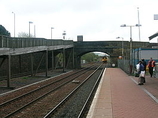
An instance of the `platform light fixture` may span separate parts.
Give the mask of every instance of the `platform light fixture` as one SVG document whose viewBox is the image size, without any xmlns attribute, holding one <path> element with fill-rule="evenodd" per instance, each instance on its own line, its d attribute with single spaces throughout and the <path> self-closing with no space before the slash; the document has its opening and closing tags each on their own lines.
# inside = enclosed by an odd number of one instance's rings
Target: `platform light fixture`
<svg viewBox="0 0 158 118">
<path fill-rule="evenodd" d="M 14 15 L 14 38 L 15 36 L 15 14 L 16 13 L 12 12 Z"/>
<path fill-rule="evenodd" d="M 63 35 L 63 39 L 65 39 L 66 33 L 65 29 L 62 34 Z"/>
<path fill-rule="evenodd" d="M 132 48 L 133 50 L 132 43 L 132 27 L 140 27 L 142 25 L 138 24 L 134 25 L 129 25 L 123 24 L 119 27 L 130 27 L 130 73 L 132 73 L 132 67 L 133 69 L 132 64 Z"/>
<path fill-rule="evenodd" d="M 54 29 L 54 27 L 51 27 L 51 40 L 52 38 L 52 29 Z"/>
<path fill-rule="evenodd" d="M 122 56 L 124 59 L 124 48 L 123 39 L 125 38 L 121 37 L 116 37 L 116 39 L 122 39 Z"/>
<path fill-rule="evenodd" d="M 34 24 L 33 23 L 32 21 L 29 21 L 29 38 L 30 36 L 30 24 Z"/>
</svg>

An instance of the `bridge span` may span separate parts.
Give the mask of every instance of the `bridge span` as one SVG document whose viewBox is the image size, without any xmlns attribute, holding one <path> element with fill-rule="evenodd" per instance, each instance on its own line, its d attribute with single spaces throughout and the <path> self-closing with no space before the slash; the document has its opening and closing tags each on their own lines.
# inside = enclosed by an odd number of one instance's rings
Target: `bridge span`
<svg viewBox="0 0 158 118">
<path fill-rule="evenodd" d="M 107 53 L 110 57 L 111 59 L 111 63 L 117 63 L 118 56 L 122 55 L 121 54 L 121 51 L 123 48 L 124 52 L 124 56 L 123 54 L 124 59 L 130 60 L 129 59 L 129 42 L 127 41 L 76 41 L 76 42 L 72 40 L 52 39 L 36 38 L 20 38 L 14 37 L 0 36 L 0 77 L 7 76 L 8 84 L 8 88 L 10 85 L 10 78 L 14 77 L 14 75 L 24 73 L 29 74 L 33 76 L 37 74 L 36 73 L 42 71 L 40 70 L 45 70 L 46 74 L 47 77 L 48 75 L 48 70 L 52 70 L 58 68 L 63 68 L 63 73 L 65 69 L 81 68 L 81 56 L 87 53 L 96 51 L 101 52 Z M 151 45 L 147 42 L 132 42 L 133 46 L 133 50 L 135 48 L 151 47 Z"/>
<path fill-rule="evenodd" d="M 130 56 L 130 42 L 128 41 L 76 41 L 78 42 L 74 42 L 74 50 L 75 54 L 74 52 L 76 59 L 75 57 L 75 61 L 77 68 L 79 68 L 81 64 L 81 56 L 87 53 L 92 52 L 96 52 L 94 51 L 101 52 L 108 54 L 110 57 L 111 63 L 113 63 L 117 64 L 118 57 L 121 56 L 125 59 L 127 60 L 131 59 L 129 58 Z M 140 48 L 141 46 L 141 48 L 150 47 L 153 45 L 148 42 L 132 42 L 132 49 Z M 122 53 L 122 49 L 123 51 L 123 56 Z"/>
</svg>

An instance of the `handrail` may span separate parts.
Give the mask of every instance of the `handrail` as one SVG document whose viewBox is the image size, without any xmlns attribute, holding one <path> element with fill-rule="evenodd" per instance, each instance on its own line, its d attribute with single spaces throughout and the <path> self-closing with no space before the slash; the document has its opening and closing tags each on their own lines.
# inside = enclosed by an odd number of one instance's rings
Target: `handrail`
<svg viewBox="0 0 158 118">
<path fill-rule="evenodd" d="M 50 46 L 65 45 L 73 45 L 73 40 L 69 40 L 57 39 L 53 39 L 37 38 L 31 38 L 33 37 L 29 38 L 13 37 L 3 36 L 5 35 L 0 35 L 0 48 L 23 48 L 28 47 L 43 46 Z"/>
</svg>

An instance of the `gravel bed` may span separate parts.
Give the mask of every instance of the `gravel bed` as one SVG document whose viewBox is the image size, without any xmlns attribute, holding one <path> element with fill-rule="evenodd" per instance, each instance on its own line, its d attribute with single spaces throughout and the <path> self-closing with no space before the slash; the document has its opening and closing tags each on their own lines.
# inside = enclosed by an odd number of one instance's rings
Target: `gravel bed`
<svg viewBox="0 0 158 118">
<path fill-rule="evenodd" d="M 44 77 L 42 73 L 37 76 L 38 77 L 29 77 L 31 76 L 21 78 L 17 78 L 11 79 L 11 85 L 15 85 L 15 89 L 13 90 L 8 89 L 2 90 L 4 89 L 1 89 L 0 99 L 0 103 L 5 102 L 3 101 L 8 101 L 8 100 L 20 95 L 29 91 L 33 91 L 32 90 L 44 85 L 47 83 L 50 83 L 50 81 L 54 80 L 54 79 L 63 76 L 64 77 L 68 75 L 70 75 L 75 71 L 70 71 L 72 72 L 61 74 L 63 73 L 61 70 L 60 72 L 52 73 L 49 73 L 49 75 L 51 74 L 51 76 L 58 76 L 57 77 L 48 78 Z M 30 106 L 25 109 L 19 114 L 15 116 L 11 116 L 14 118 L 19 117 L 27 118 L 29 115 L 29 118 L 39 117 L 39 113 L 44 116 L 54 105 L 59 103 L 64 97 L 65 96 L 70 93 L 73 88 L 79 85 L 75 83 L 77 82 L 72 82 L 71 83 L 65 86 L 65 88 L 60 91 L 57 91 L 48 96 L 43 99 L 42 99 L 33 105 Z M 88 76 L 89 74 L 88 73 L 84 74 L 79 74 L 84 76 L 80 78 L 79 82 L 83 80 L 86 75 Z M 2 88 L 5 83 L 5 80 L 3 83 L 2 80 L 0 84 L 1 88 Z M 10 106 L 17 106 L 18 103 L 14 103 L 14 104 Z M 44 93 L 44 90 L 42 93 L 38 93 L 40 94 Z M 9 107 L 7 111 L 9 111 L 10 108 Z M 29 98 L 27 99 L 31 99 L 33 98 Z M 3 108 L 2 106 L 1 111 Z M 1 113 L 0 117 L 2 115 Z M 59 76 L 56 75 L 61 75 Z M 77 81 L 78 84 L 78 79 Z M 92 69 L 91 71 L 93 71 Z M 7 90 L 7 92 L 5 91 Z M 47 91 L 46 89 L 45 91 Z M 23 83 L 25 84 L 22 84 Z M 52 103 L 54 104 L 51 104 Z"/>
<path fill-rule="evenodd" d="M 64 78 L 66 74 L 69 75 L 71 75 L 72 72 L 68 72 L 70 73 L 66 73 L 59 76 L 53 77 L 55 78 L 50 78 L 46 80 L 45 78 L 43 79 L 39 78 L 41 79 L 37 79 L 40 80 L 40 82 L 37 82 L 27 86 L 20 87 L 17 89 L 10 91 L 6 93 L 1 94 L 0 99 L 0 103 L 2 103 L 16 97 L 17 96 L 21 95 L 28 92 L 29 91 L 31 91 L 37 88 L 46 84 L 50 83 L 50 81 L 58 80 L 59 78 L 63 76 Z M 1 114 L 0 117 L 1 118 L 1 116 L 4 116 L 3 113 L 9 113 L 9 109 L 10 109 L 11 110 L 15 108 L 13 107 L 17 107 L 21 104 L 17 103 L 12 103 L 14 104 L 9 104 L 10 108 L 8 108 L 6 109 L 8 109 L 6 112 L 2 112 L 0 114 Z M 23 102 L 25 105 L 25 102 L 28 103 L 27 101 L 32 99 L 33 97 L 33 96 L 29 98 Z M 1 106 L 1 110 L 4 111 L 6 108 L 7 107 L 9 107 L 7 106 L 5 107 L 2 107 Z M 44 93 L 44 91 L 40 93 L 40 94 Z M 41 82 L 41 80 L 42 80 L 44 81 Z M 16 78 L 15 80 L 17 80 Z"/>
<path fill-rule="evenodd" d="M 15 116 L 11 116 L 14 118 L 19 117 L 26 118 L 30 117 L 28 118 L 33 118 L 37 117 L 39 118 L 43 118 L 44 114 L 45 115 L 57 104 L 68 94 L 77 86 L 78 86 L 78 84 L 71 82 L 69 84 L 64 86 L 64 89 L 62 86 L 62 89 L 57 91 L 51 95 L 50 95 L 39 101 L 33 105 L 29 106 L 28 108 L 23 110 L 24 111 L 20 113 Z M 84 79 L 86 75 L 87 76 L 92 72 L 88 72 L 88 73 L 82 75 L 82 76 L 79 80 L 81 83 Z"/>
<path fill-rule="evenodd" d="M 98 77 L 98 74 L 101 72 L 98 72 L 96 73 L 81 87 L 73 96 L 70 101 L 65 104 L 63 108 L 62 106 L 62 110 L 55 115 L 51 116 L 51 118 L 77 118 L 83 106 L 89 95 L 89 94 L 91 91 Z M 84 117 L 86 117 L 85 115 Z"/>
<path fill-rule="evenodd" d="M 48 78 L 57 76 L 61 74 L 62 74 L 66 73 L 61 71 L 63 70 L 58 70 L 51 72 L 51 70 L 48 74 L 48 77 L 45 77 L 45 73 L 40 73 L 36 75 L 38 76 L 30 77 L 32 76 L 27 76 L 15 78 L 12 78 L 10 81 L 11 87 L 9 88 L 7 88 L 7 80 L 0 81 L 0 96 L 4 94 L 5 93 L 12 92 L 18 89 L 31 84 L 44 80 L 48 79 Z M 67 70 L 66 72 L 68 72 Z"/>
</svg>

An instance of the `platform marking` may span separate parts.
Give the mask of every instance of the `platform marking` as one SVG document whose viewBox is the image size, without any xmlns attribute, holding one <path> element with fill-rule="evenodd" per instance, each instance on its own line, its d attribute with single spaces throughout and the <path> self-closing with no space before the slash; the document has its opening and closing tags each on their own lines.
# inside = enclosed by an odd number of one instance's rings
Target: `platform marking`
<svg viewBox="0 0 158 118">
<path fill-rule="evenodd" d="M 147 94 L 157 103 L 158 103 L 158 99 L 154 96 L 147 90 L 142 86 L 139 87 Z M 138 84 L 136 80 L 134 80 L 131 76 L 130 78 L 134 83 Z"/>
</svg>

